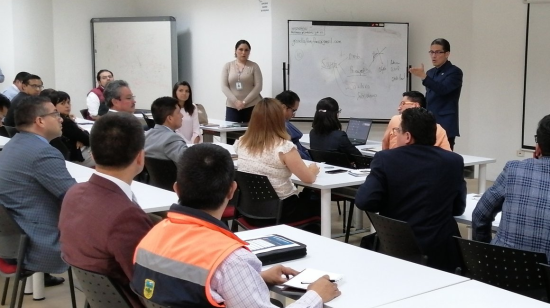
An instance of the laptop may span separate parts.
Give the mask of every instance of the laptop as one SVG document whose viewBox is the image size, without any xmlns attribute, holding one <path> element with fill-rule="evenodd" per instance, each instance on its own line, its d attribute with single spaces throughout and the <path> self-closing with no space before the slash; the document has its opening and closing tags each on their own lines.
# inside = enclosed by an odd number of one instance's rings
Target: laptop
<svg viewBox="0 0 550 308">
<path fill-rule="evenodd" d="M 354 146 L 361 145 L 366 145 L 368 137 L 372 124 L 372 119 L 358 118 L 350 118 L 346 131 L 347 134 L 350 141 Z"/>
</svg>

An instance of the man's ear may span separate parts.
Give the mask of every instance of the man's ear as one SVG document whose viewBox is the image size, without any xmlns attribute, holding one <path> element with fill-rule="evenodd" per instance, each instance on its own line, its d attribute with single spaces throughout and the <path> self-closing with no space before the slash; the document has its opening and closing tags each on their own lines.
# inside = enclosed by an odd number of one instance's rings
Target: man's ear
<svg viewBox="0 0 550 308">
<path fill-rule="evenodd" d="M 174 190 L 177 196 L 179 196 L 180 195 L 179 186 L 178 187 L 177 182 L 174 182 L 173 187 Z"/>
<path fill-rule="evenodd" d="M 542 156 L 542 151 L 538 143 L 537 143 L 535 147 L 535 151 L 533 155 L 533 157 L 538 159 L 539 158 Z"/>
<path fill-rule="evenodd" d="M 237 188 L 237 184 L 234 180 L 231 185 L 227 195 L 226 196 L 227 200 L 231 200 L 232 199 L 235 192 Z"/>
<path fill-rule="evenodd" d="M 414 139 L 410 133 L 411 132 L 405 132 L 406 144 L 409 145 L 414 144 Z"/>
</svg>

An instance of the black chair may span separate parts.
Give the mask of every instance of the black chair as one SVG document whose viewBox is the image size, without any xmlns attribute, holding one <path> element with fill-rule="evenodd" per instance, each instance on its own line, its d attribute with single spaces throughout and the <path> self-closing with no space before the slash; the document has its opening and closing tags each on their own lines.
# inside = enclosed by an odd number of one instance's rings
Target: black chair
<svg viewBox="0 0 550 308">
<path fill-rule="evenodd" d="M 16 265 L 11 266 L 1 259 L 2 265 L 0 268 L 0 276 L 5 277 L 5 281 L 4 286 L 1 304 L 5 304 L 10 277 L 14 277 L 14 283 L 10 303 L 10 308 L 14 308 L 18 298 L 19 303 L 18 307 L 22 307 L 23 295 L 27 277 L 31 276 L 34 272 L 25 270 L 22 266 L 28 243 L 28 237 L 25 233 L 13 219 L 5 207 L 0 204 L 0 258 L 16 260 Z M 18 297 L 19 282 L 21 281 L 21 290 Z"/>
<path fill-rule="evenodd" d="M 539 265 L 542 270 L 544 274 L 546 286 L 547 293 L 550 299 L 550 265 L 546 263 L 539 263 Z"/>
<path fill-rule="evenodd" d="M 376 230 L 376 236 L 375 251 L 398 258 L 408 261 L 424 265 L 427 265 L 427 256 L 423 253 L 411 228 L 406 222 L 401 221 L 385 217 L 372 212 L 366 212 L 373 226 Z"/>
<path fill-rule="evenodd" d="M 149 118 L 145 113 L 146 112 L 141 112 L 142 115 L 144 120 L 146 123 L 149 129 L 151 129 L 155 127 L 155 123 L 153 119 Z"/>
<path fill-rule="evenodd" d="M 7 130 L 5 126 L 0 126 L 0 136 L 10 138 L 12 137 L 9 135 Z"/>
<path fill-rule="evenodd" d="M 483 282 L 509 291 L 540 300 L 547 301 L 549 297 L 544 270 L 539 265 L 539 263 L 547 264 L 547 256 L 543 253 L 526 251 L 522 250 L 499 246 L 489 244 L 455 237 L 458 246 L 463 260 L 463 267 L 457 269 L 457 274 L 461 274 L 469 278 Z"/>
<path fill-rule="evenodd" d="M 93 120 L 90 115 L 88 110 L 87 108 L 85 109 L 81 109 L 80 112 L 83 118 L 89 120 Z"/>
<path fill-rule="evenodd" d="M 145 157 L 145 166 L 149 175 L 149 184 L 156 187 L 171 191 L 173 191 L 173 186 L 176 181 L 177 175 L 177 168 L 175 164 L 172 160 L 166 160 L 148 157 Z"/>
<path fill-rule="evenodd" d="M 11 138 L 16 134 L 18 133 L 18 130 L 14 127 L 4 125 L 3 127 L 4 127 L 6 131 L 8 136 L 7 137 Z"/>
<path fill-rule="evenodd" d="M 235 177 L 237 183 L 239 188 L 239 196 L 235 210 L 235 219 L 231 230 L 236 231 L 238 225 L 245 229 L 253 229 L 260 228 L 247 222 L 247 219 L 266 220 L 275 221 L 274 225 L 281 224 L 282 208 L 282 203 L 266 176 L 253 174 L 237 171 Z M 320 224 L 320 217 L 317 216 L 298 221 L 287 223 L 288 225 L 299 228 L 303 228 L 313 224 Z"/>
<path fill-rule="evenodd" d="M 355 163 L 355 168 L 358 169 L 365 169 L 370 168 L 370 165 L 373 159 L 373 157 L 366 156 L 360 155 L 350 155 L 349 158 L 349 160 Z"/>
<path fill-rule="evenodd" d="M 71 267 L 80 283 L 82 290 L 86 297 L 86 305 L 92 308 L 130 308 L 132 307 L 126 296 L 117 284 L 113 282 L 110 278 L 104 275 L 85 270 L 74 266 Z"/>
</svg>

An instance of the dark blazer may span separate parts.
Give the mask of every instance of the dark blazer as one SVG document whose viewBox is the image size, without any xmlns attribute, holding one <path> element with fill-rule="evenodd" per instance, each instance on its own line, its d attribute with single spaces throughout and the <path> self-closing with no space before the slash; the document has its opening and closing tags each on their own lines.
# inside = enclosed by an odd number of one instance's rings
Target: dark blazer
<svg viewBox="0 0 550 308">
<path fill-rule="evenodd" d="M 23 92 L 19 92 L 11 101 L 11 105 L 3 121 L 4 121 L 4 125 L 8 126 L 15 127 L 15 110 L 18 104 L 25 98 L 31 96 Z"/>
<path fill-rule="evenodd" d="M 133 274 L 133 255 L 137 245 L 153 226 L 152 222 L 139 206 L 131 201 L 118 185 L 109 180 L 97 175 L 93 174 L 88 182 L 78 184 L 69 189 L 63 201 L 59 222 L 61 249 L 64 258 L 69 264 L 109 276 L 122 286 L 127 296 L 131 299 L 133 307 L 142 307 L 137 298 L 129 288 L 129 283 Z"/>
<path fill-rule="evenodd" d="M 81 150 L 77 149 L 76 145 L 77 141 L 82 143 L 86 146 L 90 146 L 89 137 L 89 133 L 79 128 L 77 124 L 73 120 L 66 116 L 63 116 L 62 129 L 62 140 L 63 142 L 70 152 L 69 159 L 71 161 L 76 161 L 80 162 L 84 161 Z"/>
<path fill-rule="evenodd" d="M 67 270 L 68 266 L 61 258 L 61 253 L 59 243 L 59 231 L 57 227 L 62 200 L 68 189 L 76 183 L 67 170 L 64 159 L 59 151 L 33 133 L 21 132 L 13 136 L 1 151 L 0 160 L 0 203 L 4 205 L 12 215 L 14 219 L 29 237 L 30 241 L 24 264 L 25 269 L 41 272 L 56 273 L 61 273 Z"/>
<path fill-rule="evenodd" d="M 430 255 L 444 249 L 455 247 L 451 237 L 459 234 L 457 224 L 453 216 L 460 215 L 464 212 L 466 204 L 466 183 L 463 177 L 463 158 L 457 154 L 434 146 L 410 145 L 376 153 L 371 163 L 371 172 L 362 185 L 358 189 L 355 202 L 358 208 L 365 211 L 378 212 L 382 215 L 391 218 L 408 222 L 412 229 L 424 253 L 428 255 L 428 263 L 438 260 L 430 260 Z"/>
<path fill-rule="evenodd" d="M 448 61 L 439 68 L 432 68 L 426 72 L 427 76 L 422 82 L 426 89 L 426 95 L 427 109 L 433 113 L 436 119 L 437 123 L 441 125 L 445 130 L 448 137 L 453 137 L 460 136 L 459 131 L 459 101 L 463 80 L 463 71 L 459 68 Z"/>
<path fill-rule="evenodd" d="M 351 143 L 348 137 L 346 132 L 339 130 L 335 130 L 326 135 L 317 134 L 313 128 L 310 132 L 310 148 L 312 149 L 326 151 L 331 151 L 344 153 L 350 155 L 362 155 L 358 149 L 353 145 Z"/>
</svg>

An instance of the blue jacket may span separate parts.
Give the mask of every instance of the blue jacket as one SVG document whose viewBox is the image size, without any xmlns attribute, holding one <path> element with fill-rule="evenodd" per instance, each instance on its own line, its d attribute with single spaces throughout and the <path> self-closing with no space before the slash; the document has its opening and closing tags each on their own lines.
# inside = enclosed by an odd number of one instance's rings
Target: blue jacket
<svg viewBox="0 0 550 308">
<path fill-rule="evenodd" d="M 460 68 L 447 61 L 439 68 L 432 68 L 426 72 L 427 76 L 422 82 L 426 89 L 426 93 L 427 109 L 433 113 L 436 119 L 437 123 L 441 125 L 446 131 L 448 137 L 453 137 L 460 136 L 459 131 L 459 108 L 458 104 L 460 96 L 463 80 L 463 73 Z"/>
<path fill-rule="evenodd" d="M 298 128 L 288 121 L 286 123 L 286 127 L 287 131 L 291 138 L 291 140 L 296 146 L 301 158 L 307 160 L 312 160 L 307 150 L 299 141 L 303 134 Z"/>
</svg>

